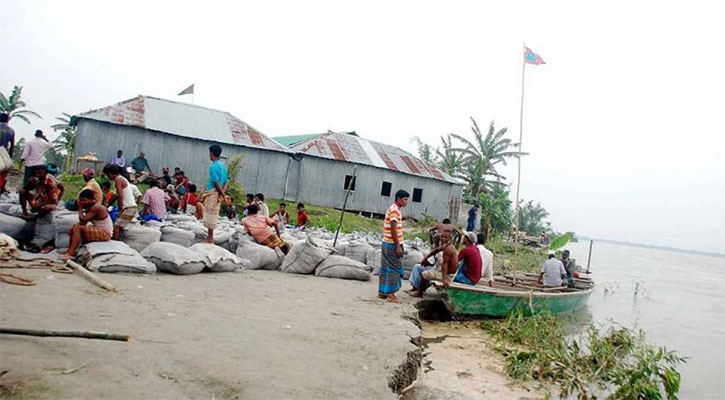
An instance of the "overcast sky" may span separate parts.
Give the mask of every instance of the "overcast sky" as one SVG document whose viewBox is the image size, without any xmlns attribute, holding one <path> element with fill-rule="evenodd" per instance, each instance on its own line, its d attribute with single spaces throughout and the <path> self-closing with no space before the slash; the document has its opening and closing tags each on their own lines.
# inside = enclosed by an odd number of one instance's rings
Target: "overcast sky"
<svg viewBox="0 0 725 400">
<path fill-rule="evenodd" d="M 364 137 L 414 150 L 409 140 L 414 134 L 433 145 L 446 133 L 470 134 L 469 115 L 484 126 L 494 119 L 498 127 L 508 127 L 512 139 L 518 136 L 523 41 L 546 60 L 546 66 L 527 67 L 523 150 L 532 154 L 523 160 L 522 198 L 538 200 L 550 213 L 554 228 L 598 237 L 725 252 L 725 138 L 722 120 L 725 92 L 722 9 L 713 2 L 682 2 L 676 7 L 657 2 L 502 2 L 489 6 L 477 2 L 299 2 L 182 2 L 140 1 L 108 2 L 18 1 L 0 0 L 0 32 L 3 36 L 0 90 L 7 95 L 14 84 L 22 85 L 27 105 L 45 118 L 28 125 L 16 120 L 12 125 L 26 138 L 35 128 L 47 129 L 60 112 L 78 113 L 143 94 L 184 101 L 175 94 L 196 82 L 196 104 L 228 111 L 269 136 L 324 132 L 328 130 L 354 130 Z M 503 171 L 510 181 L 515 177 L 515 162 Z"/>
</svg>

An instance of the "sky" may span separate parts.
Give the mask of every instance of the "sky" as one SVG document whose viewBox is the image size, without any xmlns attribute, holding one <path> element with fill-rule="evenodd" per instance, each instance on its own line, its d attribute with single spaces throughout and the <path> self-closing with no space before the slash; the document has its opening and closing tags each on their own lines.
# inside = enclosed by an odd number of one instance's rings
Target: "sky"
<svg viewBox="0 0 725 400">
<path fill-rule="evenodd" d="M 526 68 L 523 147 L 521 198 L 538 202 L 549 211 L 553 228 L 588 236 L 725 253 L 725 134 L 720 114 L 725 110 L 725 87 L 722 9 L 716 2 L 543 2 L 307 1 L 303 2 L 63 1 L 0 1 L 1 66 L 0 91 L 8 95 L 14 85 L 22 85 L 27 106 L 45 117 L 28 125 L 16 120 L 12 124 L 21 136 L 29 137 L 36 128 L 49 132 L 55 116 L 63 112 L 73 114 L 109 105 L 141 94 L 189 102 L 176 94 L 195 82 L 195 104 L 228 111 L 269 136 L 355 130 L 360 136 L 414 150 L 413 135 L 434 146 L 448 132 L 471 136 L 470 116 L 486 127 L 493 120 L 498 128 L 509 127 L 509 137 L 518 140 L 523 42 L 541 55 L 548 64 Z M 516 168 L 514 161 L 501 171 L 515 184 Z"/>
</svg>

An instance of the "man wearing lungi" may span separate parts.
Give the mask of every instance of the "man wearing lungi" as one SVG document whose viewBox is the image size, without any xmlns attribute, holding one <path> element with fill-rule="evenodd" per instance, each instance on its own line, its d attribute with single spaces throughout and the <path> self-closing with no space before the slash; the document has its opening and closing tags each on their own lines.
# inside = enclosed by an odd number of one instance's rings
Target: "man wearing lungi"
<svg viewBox="0 0 725 400">
<path fill-rule="evenodd" d="M 212 162 L 209 168 L 209 176 L 206 188 L 199 196 L 198 202 L 201 203 L 202 215 L 202 222 L 208 230 L 208 236 L 205 243 L 213 243 L 214 237 L 214 230 L 217 224 L 222 200 L 229 206 L 231 206 L 231 201 L 225 193 L 229 184 L 227 167 L 220 158 L 222 150 L 219 145 L 213 145 L 209 147 L 209 157 Z"/>
<path fill-rule="evenodd" d="M 395 202 L 386 211 L 384 222 L 384 235 L 382 246 L 381 266 L 379 276 L 379 286 L 378 297 L 386 299 L 390 302 L 400 303 L 400 300 L 394 295 L 401 287 L 404 274 L 403 263 L 403 219 L 401 209 L 407 205 L 410 196 L 409 193 L 403 190 L 398 190 L 395 195 Z"/>
</svg>

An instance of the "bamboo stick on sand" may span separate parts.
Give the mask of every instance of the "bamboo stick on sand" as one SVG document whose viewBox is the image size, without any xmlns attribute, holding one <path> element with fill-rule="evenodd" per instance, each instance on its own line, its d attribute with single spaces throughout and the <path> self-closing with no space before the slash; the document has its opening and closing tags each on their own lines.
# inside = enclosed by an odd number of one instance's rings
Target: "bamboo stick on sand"
<svg viewBox="0 0 725 400">
<path fill-rule="evenodd" d="M 129 335 L 112 334 L 103 332 L 81 331 L 67 331 L 45 330 L 38 330 L 18 328 L 0 328 L 0 334 L 7 334 L 31 336 L 50 337 L 71 337 L 108 340 L 123 341 L 128 341 L 130 337 Z"/>
<path fill-rule="evenodd" d="M 79 264 L 71 260 L 67 260 L 67 265 L 71 267 L 81 275 L 88 280 L 100 287 L 112 292 L 116 291 L 115 287 L 111 284 L 103 280 Z"/>
</svg>

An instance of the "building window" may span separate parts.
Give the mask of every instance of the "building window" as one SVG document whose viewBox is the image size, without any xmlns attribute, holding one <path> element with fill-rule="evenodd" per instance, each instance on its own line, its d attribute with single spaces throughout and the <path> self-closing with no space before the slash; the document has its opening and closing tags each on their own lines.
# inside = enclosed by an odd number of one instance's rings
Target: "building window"
<svg viewBox="0 0 725 400">
<path fill-rule="evenodd" d="M 422 200 L 423 189 L 418 188 L 414 188 L 413 192 L 413 196 L 412 201 L 415 202 L 420 203 Z"/>
<path fill-rule="evenodd" d="M 355 190 L 356 182 L 356 178 L 350 175 L 346 175 L 345 178 L 344 186 L 344 190 L 356 191 Z"/>
<path fill-rule="evenodd" d="M 390 197 L 391 196 L 392 184 L 393 183 L 389 182 L 383 181 L 382 184 L 381 196 L 388 197 Z"/>
</svg>

